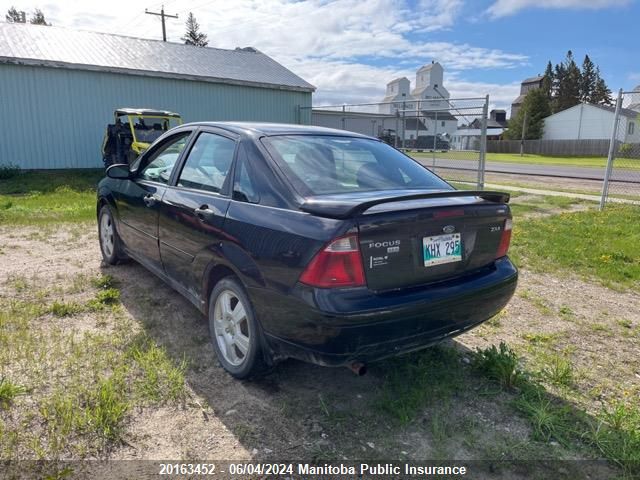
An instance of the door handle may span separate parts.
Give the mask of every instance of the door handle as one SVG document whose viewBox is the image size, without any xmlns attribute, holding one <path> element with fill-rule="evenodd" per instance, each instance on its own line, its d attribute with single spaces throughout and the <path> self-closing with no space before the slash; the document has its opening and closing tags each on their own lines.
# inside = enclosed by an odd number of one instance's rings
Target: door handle
<svg viewBox="0 0 640 480">
<path fill-rule="evenodd" d="M 216 213 L 205 204 L 200 207 L 195 209 L 194 212 L 195 216 L 201 221 L 205 221 L 213 219 L 216 215 Z"/>
<path fill-rule="evenodd" d="M 143 197 L 143 201 L 147 207 L 153 207 L 159 199 L 159 198 L 152 194 L 148 194 Z"/>
</svg>

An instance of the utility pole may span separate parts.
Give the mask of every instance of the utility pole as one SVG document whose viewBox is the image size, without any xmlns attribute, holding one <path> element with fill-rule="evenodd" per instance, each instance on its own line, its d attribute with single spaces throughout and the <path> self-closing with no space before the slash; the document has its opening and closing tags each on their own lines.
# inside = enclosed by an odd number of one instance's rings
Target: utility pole
<svg viewBox="0 0 640 480">
<path fill-rule="evenodd" d="M 165 18 L 173 18 L 177 19 L 179 15 L 173 15 L 165 14 L 164 9 L 164 5 L 162 5 L 161 10 L 158 14 L 158 12 L 152 12 L 145 9 L 145 14 L 149 14 L 159 16 L 161 17 L 163 42 L 166 42 L 166 35 Z"/>
</svg>

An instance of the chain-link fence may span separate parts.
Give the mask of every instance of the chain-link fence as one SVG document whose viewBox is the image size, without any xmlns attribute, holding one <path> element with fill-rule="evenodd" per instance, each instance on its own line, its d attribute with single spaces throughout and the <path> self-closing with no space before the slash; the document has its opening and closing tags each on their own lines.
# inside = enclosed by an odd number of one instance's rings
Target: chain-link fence
<svg viewBox="0 0 640 480">
<path fill-rule="evenodd" d="M 601 205 L 602 207 L 610 197 L 628 197 L 634 199 L 640 199 L 640 90 L 628 92 L 620 92 L 617 99 L 608 161 L 603 185 Z"/>
<path fill-rule="evenodd" d="M 488 112 L 488 97 L 481 98 L 453 99 L 444 98 L 419 100 L 410 98 L 395 102 L 313 107 L 310 122 L 314 125 L 351 131 L 378 138 L 403 151 L 445 179 L 474 185 L 479 189 L 484 188 L 484 169 L 486 153 L 486 141 L 488 135 L 500 136 L 507 124 L 502 111 L 492 111 L 490 119 Z"/>
</svg>

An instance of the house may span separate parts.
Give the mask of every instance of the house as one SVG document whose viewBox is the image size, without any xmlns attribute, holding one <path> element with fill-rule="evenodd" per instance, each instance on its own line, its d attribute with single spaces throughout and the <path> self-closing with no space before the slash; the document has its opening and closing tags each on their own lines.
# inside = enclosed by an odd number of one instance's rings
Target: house
<svg viewBox="0 0 640 480">
<path fill-rule="evenodd" d="M 457 130 L 455 134 L 451 138 L 451 148 L 454 150 L 471 150 L 476 151 L 480 150 L 480 144 L 482 137 L 482 130 L 478 128 L 462 128 Z M 494 128 L 492 129 L 487 129 L 487 140 L 500 140 L 502 135 L 506 129 L 502 128 Z"/>
<path fill-rule="evenodd" d="M 50 169 L 98 167 L 102 165 L 100 150 L 105 127 L 113 118 L 113 110 L 120 107 L 145 107 L 179 112 L 186 121 L 215 120 L 236 120 L 302 123 L 310 123 L 313 86 L 268 56 L 251 47 L 231 49 L 204 48 L 174 43 L 49 26 L 0 23 L 0 88 L 3 120 L 0 162 L 9 161 L 25 169 Z"/>
<path fill-rule="evenodd" d="M 631 93 L 625 94 L 625 98 L 627 95 L 631 97 L 630 103 L 629 104 L 627 108 L 628 108 L 635 111 L 640 112 L 640 84 L 633 89 Z"/>
<path fill-rule="evenodd" d="M 487 120 L 487 128 L 488 134 L 492 134 L 492 130 L 504 130 L 507 126 L 508 122 L 506 118 L 506 110 L 500 109 L 494 109 L 490 111 L 489 117 Z M 482 129 L 482 121 L 480 118 L 476 118 L 465 128 Z"/>
<path fill-rule="evenodd" d="M 615 107 L 582 103 L 545 118 L 543 140 L 577 140 L 610 139 L 615 115 Z M 621 117 L 618 133 L 618 139 L 625 143 L 640 143 L 640 112 L 623 107 L 620 112 Z"/>
<path fill-rule="evenodd" d="M 390 115 L 401 115 L 406 123 L 412 118 L 419 118 L 419 124 L 406 125 L 404 136 L 406 140 L 414 139 L 418 136 L 454 135 L 458 127 L 457 118 L 451 113 L 452 107 L 449 101 L 450 95 L 447 89 L 443 86 L 444 69 L 439 62 L 432 62 L 419 68 L 416 73 L 415 86 L 412 91 L 410 81 L 405 77 L 397 78 L 388 83 L 386 93 L 379 108 L 379 113 Z"/>
<path fill-rule="evenodd" d="M 455 133 L 451 136 L 451 148 L 457 150 L 479 150 L 482 130 L 482 119 L 476 118 L 467 125 L 459 127 Z M 506 129 L 507 125 L 506 115 L 506 111 L 502 109 L 492 109 L 489 116 L 487 120 L 487 140 L 499 140 Z"/>
<path fill-rule="evenodd" d="M 510 118 L 515 118 L 528 92 L 535 89 L 542 87 L 544 76 L 537 76 L 529 78 L 522 80 L 520 90 L 520 95 L 512 102 L 511 109 L 511 114 Z"/>
</svg>

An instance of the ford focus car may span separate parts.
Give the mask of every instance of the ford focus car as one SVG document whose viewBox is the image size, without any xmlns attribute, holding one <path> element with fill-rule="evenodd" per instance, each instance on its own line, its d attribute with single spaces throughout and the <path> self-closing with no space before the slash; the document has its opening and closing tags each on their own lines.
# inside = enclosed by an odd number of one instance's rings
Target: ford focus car
<svg viewBox="0 0 640 480">
<path fill-rule="evenodd" d="M 97 209 L 101 252 L 105 262 L 114 264 L 133 258 L 193 303 L 208 319 L 212 344 L 222 367 L 235 377 L 244 378 L 289 357 L 327 366 L 346 366 L 361 374 L 369 362 L 423 348 L 466 331 L 500 312 L 514 293 L 518 272 L 507 256 L 511 233 L 509 194 L 483 191 L 458 191 L 411 158 L 376 139 L 344 131 L 298 125 L 227 123 L 189 123 L 168 131 L 130 165 L 112 165 L 98 187 Z"/>
</svg>

